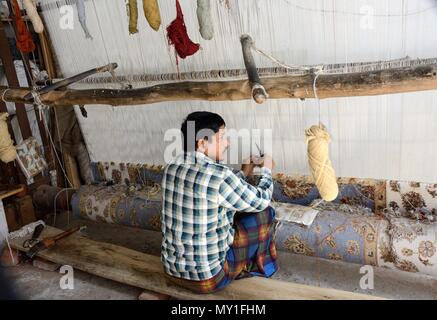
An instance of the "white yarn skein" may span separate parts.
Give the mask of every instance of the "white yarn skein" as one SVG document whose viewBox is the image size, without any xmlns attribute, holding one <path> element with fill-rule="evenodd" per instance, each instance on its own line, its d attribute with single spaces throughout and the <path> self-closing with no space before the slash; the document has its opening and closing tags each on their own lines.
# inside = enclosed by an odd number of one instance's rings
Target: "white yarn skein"
<svg viewBox="0 0 437 320">
<path fill-rule="evenodd" d="M 214 33 L 212 21 L 211 10 L 210 0 L 197 0 L 197 15 L 199 26 L 199 30 L 203 39 L 207 40 L 211 40 L 213 37 Z"/>
<path fill-rule="evenodd" d="M 37 11 L 35 4 L 32 0 L 23 0 L 23 5 L 26 11 L 28 16 L 31 21 L 34 28 L 35 32 L 41 34 L 44 30 L 44 26 L 40 17 Z"/>
</svg>

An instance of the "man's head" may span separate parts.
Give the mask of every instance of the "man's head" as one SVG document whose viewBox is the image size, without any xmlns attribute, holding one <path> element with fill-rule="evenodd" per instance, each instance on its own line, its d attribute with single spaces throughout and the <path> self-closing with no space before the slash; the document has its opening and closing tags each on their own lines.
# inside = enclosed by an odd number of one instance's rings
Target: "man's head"
<svg viewBox="0 0 437 320">
<path fill-rule="evenodd" d="M 229 142 L 225 135 L 225 123 L 223 119 L 220 115 L 210 112 L 203 111 L 199 112 L 194 112 L 188 115 L 182 124 L 181 129 L 183 136 L 183 146 L 184 152 L 198 151 L 217 161 L 222 161 L 224 158 L 224 151 L 229 147 Z"/>
</svg>

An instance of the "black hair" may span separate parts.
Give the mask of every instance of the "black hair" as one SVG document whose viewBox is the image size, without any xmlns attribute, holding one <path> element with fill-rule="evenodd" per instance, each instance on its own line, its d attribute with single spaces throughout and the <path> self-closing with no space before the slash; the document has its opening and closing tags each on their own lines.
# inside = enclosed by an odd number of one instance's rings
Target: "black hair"
<svg viewBox="0 0 437 320">
<path fill-rule="evenodd" d="M 197 150 L 197 140 L 202 139 L 207 139 L 211 137 L 207 135 L 208 130 L 210 132 L 217 133 L 222 126 L 225 126 L 225 122 L 223 118 L 219 115 L 215 113 L 204 111 L 192 112 L 194 113 L 189 114 L 183 122 L 181 127 L 183 147 L 184 153 L 191 152 Z M 190 143 L 188 135 L 193 133 L 188 131 L 188 125 L 190 121 L 194 126 L 194 133 L 195 139 L 194 143 Z M 203 132 L 207 133 L 203 137 L 199 136 L 199 132 L 202 136 Z"/>
</svg>

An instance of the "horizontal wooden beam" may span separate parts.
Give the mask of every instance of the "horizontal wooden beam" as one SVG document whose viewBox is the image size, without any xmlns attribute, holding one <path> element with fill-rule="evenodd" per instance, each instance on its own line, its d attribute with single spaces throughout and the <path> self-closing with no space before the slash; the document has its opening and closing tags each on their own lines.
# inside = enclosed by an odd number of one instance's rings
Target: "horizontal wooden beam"
<svg viewBox="0 0 437 320">
<path fill-rule="evenodd" d="M 54 106 L 75 104 L 80 105 L 99 104 L 116 106 L 139 105 L 171 101 L 194 100 L 217 101 L 229 101 L 246 100 L 252 98 L 251 88 L 248 80 L 236 80 L 234 81 L 213 81 L 197 82 L 191 81 L 163 84 L 142 88 L 125 90 L 119 89 L 99 89 L 52 91 L 41 96 L 41 100 L 44 104 Z M 437 64 L 356 73 L 336 74 L 320 74 L 316 80 L 317 96 L 321 99 L 340 97 L 367 96 L 391 94 L 418 91 L 437 90 Z M 311 73 L 304 75 L 295 75 L 261 78 L 262 82 L 271 99 L 296 98 L 304 99 L 315 97 L 313 89 L 315 74 Z M 25 102 L 24 97 L 29 93 L 30 89 L 26 88 L 13 89 L 0 86 L 0 96 L 4 97 L 5 101 L 18 102 Z"/>
<path fill-rule="evenodd" d="M 162 264 L 159 257 L 151 255 L 108 243 L 95 241 L 81 236 L 76 233 L 60 241 L 52 248 L 39 252 L 37 256 L 46 260 L 63 265 L 69 265 L 77 269 L 99 276 L 140 288 L 169 295 L 179 299 L 224 300 L 231 300 L 235 299 L 244 300 L 275 299 L 296 300 L 294 299 L 323 300 L 378 300 L 382 298 L 356 293 L 327 288 L 318 287 L 257 277 L 239 280 L 232 283 L 225 289 L 213 294 L 197 294 L 173 284 L 165 275 Z M 23 238 L 11 239 L 10 243 L 13 248 L 22 251 L 28 251 L 23 246 L 23 241 L 29 237 Z M 47 237 L 59 234 L 63 231 L 46 225 L 41 237 Z"/>
</svg>

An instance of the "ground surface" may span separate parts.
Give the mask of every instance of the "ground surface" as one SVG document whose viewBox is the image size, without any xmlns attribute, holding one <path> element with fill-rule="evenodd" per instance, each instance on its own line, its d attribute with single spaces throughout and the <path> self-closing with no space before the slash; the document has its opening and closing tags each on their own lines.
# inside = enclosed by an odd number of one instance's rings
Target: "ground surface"
<svg viewBox="0 0 437 320">
<path fill-rule="evenodd" d="M 363 276 L 360 272 L 360 265 L 284 253 L 280 252 L 280 271 L 273 277 L 281 280 L 304 284 L 338 289 L 369 294 L 394 299 L 437 299 L 437 278 L 411 273 L 374 267 L 374 290 L 360 290 L 359 280 Z M 59 283 L 62 274 L 55 272 L 44 271 L 27 264 L 23 264 L 19 266 L 8 268 L 9 274 L 20 295 L 26 299 L 136 299 L 142 290 L 75 270 L 74 275 L 74 290 L 61 289 Z M 155 255 L 159 255 L 161 238 L 160 233 L 138 229 L 74 219 L 70 217 L 70 226 L 79 225 L 87 225 L 86 236 L 98 241 L 105 241 Z M 65 213 L 58 216 L 56 226 L 62 228 L 67 227 L 67 217 Z"/>
</svg>

